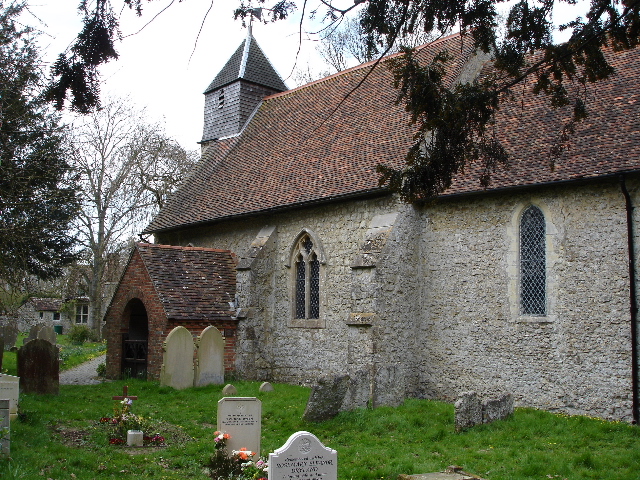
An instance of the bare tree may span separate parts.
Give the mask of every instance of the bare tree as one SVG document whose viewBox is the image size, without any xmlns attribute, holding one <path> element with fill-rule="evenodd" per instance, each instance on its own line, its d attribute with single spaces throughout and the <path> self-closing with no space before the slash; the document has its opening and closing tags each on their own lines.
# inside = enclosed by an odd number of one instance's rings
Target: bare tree
<svg viewBox="0 0 640 480">
<path fill-rule="evenodd" d="M 316 49 L 326 63 L 338 72 L 362 63 L 374 60 L 379 56 L 381 52 L 387 51 L 389 45 L 374 42 L 368 37 L 362 25 L 360 17 L 351 18 L 341 17 L 339 21 L 324 35 Z M 396 53 L 403 47 L 414 48 L 434 40 L 434 34 L 427 32 L 405 28 L 398 35 L 388 53 Z"/>
<path fill-rule="evenodd" d="M 103 283 L 110 280 L 105 277 L 109 260 L 127 249 L 131 238 L 142 229 L 193 164 L 194 155 L 186 152 L 174 141 L 167 138 L 161 125 L 147 123 L 143 110 L 136 110 L 127 99 L 111 99 L 100 109 L 81 119 L 73 128 L 71 151 L 73 165 L 80 176 L 82 207 L 77 226 L 79 242 L 90 254 L 90 267 L 87 277 L 87 292 L 91 302 L 90 327 L 99 328 L 103 305 L 101 290 Z"/>
</svg>

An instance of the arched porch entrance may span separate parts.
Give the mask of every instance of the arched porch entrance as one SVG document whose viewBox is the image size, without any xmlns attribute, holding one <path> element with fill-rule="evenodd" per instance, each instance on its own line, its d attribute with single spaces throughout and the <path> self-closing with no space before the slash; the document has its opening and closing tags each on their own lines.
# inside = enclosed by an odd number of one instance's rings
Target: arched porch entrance
<svg viewBox="0 0 640 480">
<path fill-rule="evenodd" d="M 140 378 L 146 378 L 147 368 L 148 336 L 148 318 L 146 309 L 142 301 L 137 298 L 130 300 L 125 309 L 123 317 L 123 325 L 128 324 L 128 331 L 122 334 L 122 359 L 121 374 L 125 376 Z"/>
</svg>

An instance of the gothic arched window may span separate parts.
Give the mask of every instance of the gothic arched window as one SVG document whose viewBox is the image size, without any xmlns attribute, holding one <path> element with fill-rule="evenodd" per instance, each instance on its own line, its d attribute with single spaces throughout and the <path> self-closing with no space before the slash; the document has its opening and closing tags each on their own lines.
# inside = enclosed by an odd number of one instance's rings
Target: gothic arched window
<svg viewBox="0 0 640 480">
<path fill-rule="evenodd" d="M 538 207 L 530 206 L 522 213 L 520 223 L 520 314 L 525 315 L 546 315 L 546 244 L 545 239 L 546 233 L 544 213 Z"/>
<path fill-rule="evenodd" d="M 295 248 L 294 264 L 295 266 L 295 276 L 294 315 L 296 319 L 318 319 L 320 316 L 320 262 L 315 247 L 311 238 L 307 233 L 299 239 Z"/>
</svg>

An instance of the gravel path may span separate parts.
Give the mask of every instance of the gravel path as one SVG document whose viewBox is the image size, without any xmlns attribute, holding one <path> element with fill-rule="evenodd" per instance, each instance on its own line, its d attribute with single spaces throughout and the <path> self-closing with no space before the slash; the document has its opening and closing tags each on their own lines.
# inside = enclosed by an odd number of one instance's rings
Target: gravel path
<svg viewBox="0 0 640 480">
<path fill-rule="evenodd" d="M 106 380 L 98 378 L 96 370 L 99 364 L 105 363 L 106 355 L 102 355 L 69 370 L 61 372 L 59 376 L 60 384 L 65 385 L 86 385 L 99 384 Z"/>
</svg>

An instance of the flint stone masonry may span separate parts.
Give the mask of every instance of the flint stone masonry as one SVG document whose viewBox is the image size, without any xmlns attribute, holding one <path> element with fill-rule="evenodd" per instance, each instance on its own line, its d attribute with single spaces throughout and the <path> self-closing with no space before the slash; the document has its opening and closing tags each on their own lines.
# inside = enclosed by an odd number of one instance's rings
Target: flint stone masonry
<svg viewBox="0 0 640 480">
<path fill-rule="evenodd" d="M 201 227 L 159 234 L 161 242 L 229 249 L 239 255 L 248 252 L 264 226 L 271 234 L 261 238 L 237 280 L 238 307 L 246 313 L 238 324 L 236 362 L 237 373 L 245 378 L 312 385 L 319 376 L 347 375 L 356 381 L 356 404 L 366 395 L 373 405 L 396 404 L 408 396 L 454 402 L 460 392 L 475 391 L 483 398 L 496 388 L 512 393 L 514 405 L 629 421 L 631 417 L 631 353 L 625 204 L 617 182 L 597 181 L 581 185 L 562 185 L 466 198 L 441 198 L 436 205 L 406 206 L 391 197 L 369 198 L 301 209 L 266 216 L 262 225 L 254 219 L 222 220 L 213 228 Z M 518 285 L 518 228 L 521 211 L 534 204 L 544 212 L 546 222 L 548 315 L 541 317 L 519 316 Z M 321 286 L 321 314 L 325 328 L 290 328 L 292 267 L 288 267 L 291 244 L 304 228 L 313 229 L 326 255 Z M 373 267 L 351 268 L 373 232 L 378 218 L 393 214 L 395 218 Z M 637 177 L 626 178 L 634 206 L 640 204 L 640 184 Z M 639 246 L 640 209 L 634 209 L 635 239 Z"/>
<path fill-rule="evenodd" d="M 311 480 L 315 479 L 328 480 L 337 480 L 337 452 L 323 445 L 316 436 L 308 432 L 301 431 L 291 435 L 284 445 L 269 455 L 269 461 L 268 480 Z"/>
<path fill-rule="evenodd" d="M 261 433 L 261 417 L 262 413 L 260 400 L 253 397 L 225 397 L 218 401 L 217 420 L 217 429 L 221 432 L 227 433 L 231 436 L 227 441 L 227 450 L 230 455 L 233 450 L 239 450 L 243 448 L 256 453 L 256 458 L 260 456 Z"/>
<path fill-rule="evenodd" d="M 331 377 L 321 377 L 313 387 L 306 407 L 302 418 L 306 421 L 317 422 L 328 420 L 336 416 L 339 412 L 348 390 L 350 378 L 346 375 Z"/>
</svg>

